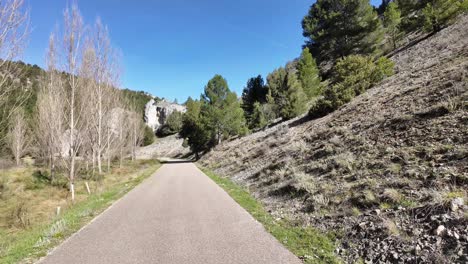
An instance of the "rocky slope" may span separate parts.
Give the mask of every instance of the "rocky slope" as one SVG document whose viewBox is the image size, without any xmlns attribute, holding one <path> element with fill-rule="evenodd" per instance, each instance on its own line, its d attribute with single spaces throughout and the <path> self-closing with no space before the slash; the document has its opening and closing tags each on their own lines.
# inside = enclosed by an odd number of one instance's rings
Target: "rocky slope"
<svg viewBox="0 0 468 264">
<path fill-rule="evenodd" d="M 172 135 L 162 138 L 157 138 L 155 143 L 148 146 L 142 147 L 138 149 L 136 154 L 138 159 L 168 158 L 182 158 L 187 157 L 190 153 L 190 149 L 183 146 L 183 139 L 179 138 L 178 135 Z"/>
<path fill-rule="evenodd" d="M 203 157 L 201 163 L 245 186 L 278 218 L 287 218 L 303 225 L 311 225 L 337 235 L 337 254 L 347 263 L 362 261 L 366 263 L 468 263 L 468 211 L 467 207 L 468 167 L 468 16 L 463 16 L 456 24 L 417 44 L 395 54 L 392 58 L 396 64 L 396 74 L 332 114 L 318 120 L 297 119 L 221 145 Z"/>
</svg>

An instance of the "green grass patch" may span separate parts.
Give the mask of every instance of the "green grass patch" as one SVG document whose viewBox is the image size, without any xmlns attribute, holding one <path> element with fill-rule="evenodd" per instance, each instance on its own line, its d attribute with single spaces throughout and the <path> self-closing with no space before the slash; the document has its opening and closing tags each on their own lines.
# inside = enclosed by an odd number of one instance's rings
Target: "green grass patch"
<svg viewBox="0 0 468 264">
<path fill-rule="evenodd" d="M 251 196 L 249 192 L 229 179 L 218 176 L 208 169 L 200 167 L 200 169 L 222 188 L 240 205 L 247 211 L 258 221 L 263 225 L 266 230 L 270 233 L 287 248 L 306 263 L 340 263 L 340 261 L 334 254 L 335 247 L 334 242 L 334 236 L 331 234 L 324 234 L 311 227 L 303 227 L 286 220 L 277 221 L 266 211 L 261 203 Z"/>
<path fill-rule="evenodd" d="M 140 183 L 155 172 L 161 165 L 156 162 L 147 162 L 139 170 L 135 168 L 136 172 L 135 177 L 131 177 L 126 181 L 111 183 L 100 193 L 92 194 L 86 199 L 78 202 L 63 212 L 60 216 L 55 218 L 52 222 L 38 226 L 32 226 L 24 230 L 10 234 L 0 228 L 0 264 L 15 263 L 26 263 L 33 262 L 39 258 L 46 255 L 48 251 L 58 245 L 102 212 L 118 199 L 123 196 Z"/>
</svg>

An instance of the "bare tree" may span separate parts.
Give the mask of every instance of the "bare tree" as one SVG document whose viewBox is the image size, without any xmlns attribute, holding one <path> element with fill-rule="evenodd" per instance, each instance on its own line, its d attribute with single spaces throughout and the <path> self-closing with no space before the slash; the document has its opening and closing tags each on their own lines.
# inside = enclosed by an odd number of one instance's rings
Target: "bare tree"
<svg viewBox="0 0 468 264">
<path fill-rule="evenodd" d="M 118 85 L 119 73 L 117 65 L 119 65 L 116 54 L 111 45 L 110 39 L 107 28 L 103 25 L 99 17 L 95 24 L 92 37 L 87 46 L 85 55 L 84 66 L 85 70 L 84 74 L 90 82 L 88 86 L 87 101 L 89 105 L 87 108 L 87 120 L 90 130 L 90 136 L 97 163 L 98 172 L 102 174 L 102 159 L 105 153 L 110 154 L 111 135 L 110 126 L 106 124 L 109 120 L 111 112 L 115 107 L 116 95 L 118 91 L 115 87 Z"/>
<path fill-rule="evenodd" d="M 5 123 L 20 103 L 24 101 L 23 97 L 10 98 L 13 91 L 19 87 L 16 85 L 12 85 L 12 80 L 19 78 L 21 74 L 21 68 L 18 67 L 18 64 L 13 62 L 22 52 L 26 43 L 27 37 L 29 32 L 28 27 L 28 22 L 29 16 L 28 12 L 24 10 L 23 6 L 24 0 L 5 0 L 0 2 L 0 125 L 5 125 Z M 14 100 L 10 104 L 8 108 L 6 106 L 9 100 Z"/>
<path fill-rule="evenodd" d="M 85 93 L 83 87 L 84 81 L 80 76 L 80 65 L 82 56 L 83 20 L 77 6 L 73 5 L 71 8 L 67 8 L 64 14 L 64 34 L 63 38 L 64 60 L 64 69 L 67 73 L 66 78 L 66 94 L 65 98 L 66 110 L 64 117 L 66 125 L 68 126 L 68 157 L 65 161 L 65 165 L 68 169 L 71 197 L 73 202 L 75 197 L 74 186 L 76 166 L 76 159 L 80 149 L 83 137 L 82 136 L 83 132 L 81 129 L 84 123 L 82 119 L 85 107 L 83 94 Z"/>
<path fill-rule="evenodd" d="M 21 163 L 21 160 L 30 142 L 29 137 L 29 128 L 27 123 L 25 119 L 24 112 L 18 108 L 12 115 L 10 127 L 8 135 L 8 141 L 10 149 L 15 159 L 16 164 L 18 167 Z"/>
<path fill-rule="evenodd" d="M 136 151 L 143 141 L 144 135 L 144 126 L 143 121 L 140 114 L 136 113 L 138 112 L 130 111 L 132 112 L 129 112 L 128 120 L 128 124 L 130 131 L 129 136 L 131 149 L 131 153 L 132 161 L 136 161 Z"/>
<path fill-rule="evenodd" d="M 51 178 L 53 179 L 56 166 L 56 157 L 62 155 L 62 139 L 65 132 L 64 123 L 65 106 L 64 101 L 65 95 L 64 84 L 62 75 L 57 69 L 57 52 L 55 35 L 51 34 L 49 41 L 49 46 L 47 56 L 47 70 L 46 74 L 42 79 L 42 83 L 38 93 L 37 101 L 36 134 L 37 141 L 40 146 L 39 150 L 43 157 L 48 159 Z"/>
<path fill-rule="evenodd" d="M 130 124 L 129 120 L 130 114 L 129 116 L 129 111 L 125 110 L 124 103 L 120 100 L 120 105 L 116 108 L 118 113 L 114 116 L 116 117 L 115 124 L 117 135 L 116 134 L 115 146 L 118 158 L 119 158 L 119 165 L 121 169 L 123 165 L 123 161 L 129 150 L 131 145 L 130 138 L 130 132 L 131 130 L 129 124 Z"/>
</svg>

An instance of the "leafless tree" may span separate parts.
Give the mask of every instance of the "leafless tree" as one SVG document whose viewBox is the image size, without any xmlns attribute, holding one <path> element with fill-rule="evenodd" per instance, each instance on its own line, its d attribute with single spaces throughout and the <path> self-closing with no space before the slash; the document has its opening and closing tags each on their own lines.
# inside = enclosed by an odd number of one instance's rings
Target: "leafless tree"
<svg viewBox="0 0 468 264">
<path fill-rule="evenodd" d="M 14 111 L 23 100 L 24 102 L 24 98 L 14 98 L 15 101 L 13 105 L 10 104 L 8 110 L 5 106 L 8 101 L 13 90 L 18 88 L 18 86 L 12 85 L 12 80 L 20 78 L 21 70 L 16 63 L 13 62 L 22 52 L 26 44 L 29 31 L 28 26 L 29 15 L 27 11 L 25 11 L 23 5 L 25 0 L 5 0 L 0 2 L 0 113 L 0 125 L 4 125 Z"/>
<path fill-rule="evenodd" d="M 39 145 L 40 154 L 48 160 L 51 178 L 53 178 L 56 166 L 56 157 L 62 155 L 62 139 L 65 133 L 64 115 L 65 113 L 65 99 L 64 80 L 61 73 L 57 70 L 57 52 L 55 35 L 51 34 L 49 41 L 49 46 L 47 56 L 47 73 L 42 79 L 41 85 L 38 94 L 37 102 L 36 133 L 36 138 Z"/>
<path fill-rule="evenodd" d="M 144 126 L 143 121 L 141 117 L 141 115 L 134 111 L 130 111 L 132 112 L 129 112 L 128 121 L 128 125 L 130 130 L 129 132 L 129 136 L 131 149 L 131 153 L 132 161 L 136 161 L 136 151 L 143 141 L 144 135 Z"/>
<path fill-rule="evenodd" d="M 66 109 L 64 117 L 65 123 L 68 128 L 68 154 L 65 164 L 68 170 L 71 195 L 73 201 L 75 197 L 74 186 L 76 167 L 76 159 L 80 149 L 83 138 L 83 117 L 85 108 L 84 97 L 84 80 L 80 76 L 83 42 L 83 35 L 84 31 L 83 20 L 77 6 L 73 5 L 71 8 L 67 8 L 64 13 L 64 31 L 63 40 L 64 62 L 63 69 L 67 73 L 65 86 L 67 87 L 65 99 Z"/>
<path fill-rule="evenodd" d="M 131 149 L 130 134 L 131 130 L 129 124 L 130 111 L 125 109 L 125 104 L 123 99 L 118 101 L 117 109 L 115 109 L 114 120 L 114 124 L 116 135 L 115 142 L 115 146 L 114 146 L 116 154 L 115 154 L 119 159 L 120 169 L 123 165 L 123 161 L 125 157 L 128 153 L 129 149 Z"/>
<path fill-rule="evenodd" d="M 92 160 L 93 169 L 96 165 L 98 172 L 102 174 L 102 160 L 106 158 L 108 172 L 112 158 L 119 157 L 121 162 L 127 154 L 131 153 L 132 160 L 136 160 L 136 150 L 141 144 L 144 134 L 144 126 L 142 118 L 135 107 L 129 107 L 122 101 L 122 92 L 118 89 L 121 72 L 118 54 L 112 46 L 107 29 L 98 18 L 92 31 L 86 31 L 78 7 L 74 5 L 64 11 L 64 23 L 62 37 L 63 42 L 61 46 L 56 41 L 58 34 L 53 34 L 50 39 L 47 60 L 47 72 L 43 79 L 38 95 L 36 133 L 42 154 L 49 160 L 51 175 L 53 175 L 58 158 L 63 161 L 63 165 L 68 171 L 71 199 L 75 198 L 74 188 L 78 157 L 86 159 L 86 165 Z"/>
<path fill-rule="evenodd" d="M 10 149 L 15 159 L 16 164 L 18 167 L 21 163 L 21 160 L 30 142 L 29 128 L 27 123 L 25 119 L 24 113 L 21 109 L 16 109 L 12 115 L 10 127 L 8 135 L 8 141 Z"/>
<path fill-rule="evenodd" d="M 83 74 L 89 82 L 87 96 L 87 101 L 89 105 L 87 108 L 87 121 L 89 124 L 92 147 L 96 157 L 98 172 L 102 174 L 102 160 L 105 151 L 108 155 L 110 152 L 112 137 L 111 128 L 108 124 L 111 113 L 116 104 L 118 90 L 116 88 L 118 85 L 119 73 L 117 65 L 119 65 L 116 53 L 112 47 L 107 29 L 98 17 L 92 33 L 92 37 L 88 43 L 85 54 L 85 59 L 83 65 L 85 69 Z"/>
</svg>

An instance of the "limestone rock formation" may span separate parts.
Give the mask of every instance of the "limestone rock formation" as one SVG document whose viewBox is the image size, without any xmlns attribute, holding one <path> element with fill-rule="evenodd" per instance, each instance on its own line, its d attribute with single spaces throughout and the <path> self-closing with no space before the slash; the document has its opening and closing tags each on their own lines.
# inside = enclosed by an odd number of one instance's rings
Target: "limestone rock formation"
<svg viewBox="0 0 468 264">
<path fill-rule="evenodd" d="M 145 123 L 156 132 L 166 121 L 168 116 L 175 111 L 178 111 L 183 113 L 186 111 L 186 107 L 182 105 L 171 103 L 165 100 L 157 101 L 153 99 L 146 104 L 145 111 Z"/>
</svg>

